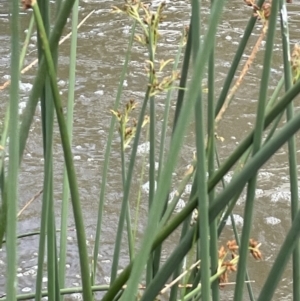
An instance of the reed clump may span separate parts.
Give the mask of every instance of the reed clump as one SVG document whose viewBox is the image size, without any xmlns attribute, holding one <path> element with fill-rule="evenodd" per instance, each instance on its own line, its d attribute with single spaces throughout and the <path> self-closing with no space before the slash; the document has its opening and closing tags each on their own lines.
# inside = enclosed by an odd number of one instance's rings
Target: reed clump
<svg viewBox="0 0 300 301">
<path fill-rule="evenodd" d="M 289 28 L 286 1 L 244 0 L 252 9 L 232 62 L 221 87 L 216 87 L 216 36 L 226 4 L 224 0 L 212 1 L 206 8 L 209 13 L 209 19 L 203 18 L 200 1 L 192 0 L 188 26 L 183 26 L 181 39 L 175 57 L 159 60 L 160 50 L 158 41 L 162 36 L 161 27 L 168 16 L 167 3 L 161 2 L 156 8 L 139 0 L 126 0 L 124 4 L 112 7 L 112 11 L 129 17 L 133 22 L 115 101 L 111 106 L 111 119 L 101 168 L 101 180 L 99 194 L 92 259 L 87 252 L 86 229 L 72 147 L 74 102 L 75 98 L 78 12 L 79 2 L 74 0 L 57 1 L 55 18 L 49 19 L 51 8 L 49 2 L 22 0 L 24 10 L 31 9 L 38 36 L 38 66 L 31 93 L 22 116 L 18 120 L 19 81 L 24 58 L 20 56 L 19 0 L 12 0 L 10 8 L 11 38 L 11 81 L 0 87 L 3 91 L 10 83 L 9 99 L 1 137 L 0 182 L 0 242 L 5 245 L 7 261 L 6 296 L 1 296 L 0 300 L 41 300 L 42 296 L 47 296 L 49 300 L 63 300 L 65 294 L 81 293 L 84 301 L 95 300 L 95 292 L 101 292 L 101 301 L 132 300 L 151 301 L 163 298 L 167 300 L 221 300 L 220 289 L 228 284 L 229 274 L 236 276 L 233 283 L 234 301 L 245 299 L 244 285 L 246 281 L 249 300 L 271 301 L 291 255 L 293 259 L 293 300 L 300 301 L 300 289 L 297 282 L 300 277 L 300 265 L 298 188 L 297 161 L 295 135 L 300 128 L 300 114 L 294 110 L 293 103 L 300 93 L 299 45 L 290 52 Z M 260 168 L 286 143 L 288 144 L 289 181 L 291 193 L 291 225 L 263 284 L 253 283 L 248 262 L 249 252 L 255 260 L 262 260 L 261 244 L 252 237 L 253 213 L 258 204 L 255 196 Z M 20 165 L 37 105 L 41 103 L 41 125 L 44 170 L 39 232 L 35 233 L 39 245 L 35 292 L 31 294 L 18 294 L 17 285 L 18 239 L 34 234 L 17 233 L 19 222 L 17 212 Z M 227 143 L 217 133 L 234 96 L 241 85 L 247 83 L 247 72 L 254 63 L 259 50 L 263 59 L 262 72 L 258 80 L 255 125 L 225 158 L 219 158 L 220 143 Z M 119 196 L 120 210 L 117 217 L 109 284 L 97 283 L 101 274 L 100 248 L 107 243 L 102 236 L 105 211 L 103 206 L 108 203 L 106 189 L 109 183 L 110 162 L 116 127 L 120 135 L 121 187 L 114 187 Z M 144 97 L 138 100 L 123 96 L 123 84 L 127 75 L 133 43 L 140 43 L 147 51 L 147 58 L 144 63 L 146 82 Z M 76 232 L 82 287 L 66 287 L 67 234 L 70 198 Z M 65 108 L 57 81 L 59 49 L 58 45 L 69 17 L 72 17 L 68 102 Z M 53 167 L 53 130 L 57 122 L 64 159 L 63 194 L 60 211 L 61 219 L 58 227 L 54 213 L 58 205 L 55 201 Z M 275 37 L 279 30 L 283 65 L 282 78 L 274 89 L 269 86 Z M 194 153 L 190 166 L 181 179 L 176 173 L 181 153 L 185 152 L 185 137 L 192 126 Z M 263 26 L 249 58 L 239 74 L 242 56 L 247 53 L 247 45 L 259 19 Z M 242 192 L 246 191 L 242 228 L 236 228 L 233 212 Z M 219 248 L 219 241 L 229 217 L 234 237 Z M 138 240 L 136 235 L 142 201 L 146 201 L 143 232 Z M 137 157 L 139 142 L 147 139 L 149 150 L 145 150 L 141 170 Z M 170 251 L 164 252 L 170 236 L 176 237 L 177 241 Z M 140 187 L 134 184 L 148 182 L 149 193 L 142 196 Z M 158 101 L 163 104 L 163 118 L 158 113 Z M 123 253 L 127 254 L 125 267 L 120 270 Z M 47 272 L 47 290 L 43 292 L 43 278 Z M 183 199 L 184 206 L 174 213 L 175 206 Z M 234 174 L 228 184 L 224 179 L 230 171 Z M 207 94 L 203 93 L 202 82 L 207 82 Z M 266 44 L 263 50 L 258 49 L 264 39 Z M 286 111 L 286 122 L 280 122 Z M 3 159 L 8 149 L 8 161 Z M 134 208 L 132 201 L 135 196 L 137 200 Z M 171 99 L 176 104 L 173 111 Z"/>
</svg>

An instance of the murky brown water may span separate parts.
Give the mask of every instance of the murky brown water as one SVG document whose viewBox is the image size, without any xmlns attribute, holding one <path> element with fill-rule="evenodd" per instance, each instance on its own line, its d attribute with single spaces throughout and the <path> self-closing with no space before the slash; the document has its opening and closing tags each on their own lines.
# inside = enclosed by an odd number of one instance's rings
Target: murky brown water
<svg viewBox="0 0 300 301">
<path fill-rule="evenodd" d="M 95 8 L 95 12 L 79 30 L 76 81 L 76 94 L 73 147 L 89 244 L 89 253 L 92 253 L 97 216 L 99 190 L 107 133 L 111 115 L 109 111 L 113 105 L 126 48 L 131 24 L 125 16 L 110 14 L 110 9 L 117 1 L 102 1 L 82 1 L 80 8 L 80 20 Z M 257 200 L 252 236 L 261 241 L 264 258 L 263 262 L 251 262 L 249 270 L 251 279 L 255 281 L 253 287 L 256 294 L 260 291 L 266 276 L 290 225 L 290 204 L 286 146 L 263 168 L 259 178 Z M 261 73 L 263 56 L 261 52 L 251 69 L 243 85 L 236 95 L 232 106 L 226 115 L 218 134 L 225 138 L 225 142 L 219 144 L 220 157 L 225 158 L 253 126 L 259 85 L 258 77 Z M 112 149 L 109 179 L 107 189 L 102 241 L 99 262 L 99 283 L 105 283 L 105 277 L 110 275 L 110 268 L 121 197 L 121 187 L 119 146 L 116 133 Z M 216 62 L 216 79 L 217 95 L 230 65 L 250 12 L 243 2 L 234 0 L 227 7 L 217 35 Z M 20 208 L 35 194 L 41 189 L 43 168 L 41 142 L 41 121 L 37 111 L 26 148 L 20 178 Z M 163 22 L 161 31 L 162 35 L 157 56 L 161 59 L 173 57 L 176 53 L 182 27 L 188 20 L 190 7 L 188 1 L 169 1 L 166 11 L 167 19 Z M 34 291 L 38 244 L 37 237 L 19 240 L 20 269 L 18 277 L 20 292 Z M 147 57 L 143 48 L 135 44 L 133 49 L 132 58 L 124 92 L 123 100 L 133 97 L 140 101 L 145 87 L 144 61 Z M 0 0 L 0 84 L 5 81 L 9 72 L 10 43 L 7 1 Z M 75 233 L 70 230 L 68 240 L 68 253 L 67 286 L 80 285 L 77 273 L 79 269 Z M 55 180 L 55 204 L 58 217 L 60 212 L 62 173 L 62 152 L 59 142 L 59 135 L 56 129 L 54 148 Z M 20 216 L 19 232 L 23 233 L 38 230 L 41 201 L 39 199 Z M 69 40 L 60 47 L 59 74 L 60 84 L 63 100 L 67 99 L 67 91 Z M 288 266 L 273 300 L 291 300 L 291 265 Z M 291 43 L 299 42 L 299 11 L 298 4 L 291 4 L 289 7 Z M 276 84 L 282 73 L 280 41 L 278 35 L 274 51 L 273 67 L 270 88 Z M 192 132 L 186 138 L 186 152 L 188 157 L 180 157 L 178 176 L 180 178 L 192 155 L 194 136 Z M 25 104 L 28 97 L 35 69 L 22 77 L 20 111 Z M 4 251 L 0 250 L 0 295 L 5 291 L 5 276 Z M 163 98 L 159 98 L 157 122 L 158 130 L 162 128 Z M 8 97 L 7 90 L 0 94 L 1 117 L 3 116 Z M 22 35 L 27 26 L 30 12 L 21 14 Z M 241 200 L 234 211 L 238 222 L 243 212 L 243 201 Z M 231 300 L 232 288 L 228 287 L 222 291 L 223 300 Z M 35 40 L 30 43 L 31 56 L 26 59 L 29 63 L 36 55 Z M 224 231 L 223 240 L 231 239 L 233 235 L 228 226 Z M 126 265 L 127 257 L 125 247 L 120 263 L 121 267 Z M 261 26 L 257 26 L 252 38 L 253 43 L 258 36 Z M 141 208 L 141 215 L 146 214 L 147 205 L 145 201 Z M 203 15 L 206 19 L 209 12 L 206 7 L 203 11 Z M 73 229 L 73 222 L 70 215 L 69 227 Z M 138 234 L 142 235 L 142 222 Z M 140 185 L 136 179 L 134 185 Z M 174 244 L 178 238 L 173 237 Z M 237 228 L 241 231 L 241 223 Z M 169 252 L 165 249 L 164 256 Z"/>
</svg>

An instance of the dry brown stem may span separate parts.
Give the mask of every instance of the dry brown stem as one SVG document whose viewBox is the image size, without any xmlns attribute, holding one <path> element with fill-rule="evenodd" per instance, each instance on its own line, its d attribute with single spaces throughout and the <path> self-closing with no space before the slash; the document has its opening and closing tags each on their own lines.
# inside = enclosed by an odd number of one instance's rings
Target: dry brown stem
<svg viewBox="0 0 300 301">
<path fill-rule="evenodd" d="M 42 194 L 43 190 L 41 190 L 33 196 L 25 205 L 19 212 L 17 216 L 18 217 L 23 213 L 28 206 Z"/>
<path fill-rule="evenodd" d="M 257 53 L 259 50 L 261 44 L 266 34 L 268 27 L 268 21 L 265 21 L 260 35 L 256 43 L 253 48 L 251 53 L 244 66 L 239 76 L 234 85 L 227 96 L 224 103 L 215 119 L 216 125 L 222 119 L 224 114 L 228 108 L 236 92 L 240 86 L 249 69 L 253 62 L 256 57 Z"/>
</svg>

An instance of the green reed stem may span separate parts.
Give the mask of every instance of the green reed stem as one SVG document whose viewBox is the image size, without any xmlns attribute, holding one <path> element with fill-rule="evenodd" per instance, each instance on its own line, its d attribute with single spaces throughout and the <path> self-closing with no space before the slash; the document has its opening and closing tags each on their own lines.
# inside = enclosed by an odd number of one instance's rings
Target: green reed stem
<svg viewBox="0 0 300 301">
<path fill-rule="evenodd" d="M 51 194 L 52 180 L 52 133 L 51 126 L 53 129 L 53 108 L 49 104 L 52 100 L 52 96 L 50 84 L 48 77 L 47 77 L 42 89 L 41 100 L 41 112 L 42 126 L 43 146 L 44 160 L 45 158 L 44 169 L 44 175 L 42 203 L 42 209 L 40 225 L 41 233 L 39 240 L 38 263 L 38 267 L 36 281 L 36 293 L 35 300 L 37 301 L 41 299 L 42 282 L 44 266 L 45 244 L 47 240 L 47 250 L 48 256 L 47 261 L 49 284 L 49 292 L 50 298 L 55 298 L 55 294 L 54 292 L 55 288 L 53 274 L 49 269 L 53 266 L 53 260 L 51 249 L 51 230 L 47 237 L 45 233 L 49 231 L 49 217 L 51 220 L 52 204 Z M 41 8 L 41 16 L 47 36 L 49 34 L 50 24 L 49 17 L 49 0 L 45 1 L 37 0 Z M 38 33 L 38 57 L 40 62 L 43 54 L 41 38 Z M 47 111 L 49 107 L 50 112 Z"/>
<path fill-rule="evenodd" d="M 130 210 L 128 203 L 123 201 L 121 207 L 119 218 L 118 229 L 116 235 L 113 260 L 111 271 L 111 282 L 112 284 L 117 276 L 117 274 L 119 261 L 122 242 L 123 230 L 125 219 L 126 218 L 127 225 L 128 229 L 128 239 L 130 259 L 132 259 L 133 255 L 133 244 L 131 226 L 131 222 L 129 214 Z M 125 151 L 125 140 L 124 142 L 126 124 L 123 121 L 120 126 L 121 148 L 121 154 L 122 176 L 123 190 L 125 189 L 126 179 L 126 174 Z"/>
<path fill-rule="evenodd" d="M 203 97 L 202 96 L 201 89 L 199 89 L 195 106 L 195 126 L 196 140 L 197 162 L 197 167 L 196 171 L 197 177 L 197 186 L 198 206 L 197 206 L 199 217 L 199 227 L 200 239 L 198 243 L 198 248 L 200 249 L 201 271 L 201 279 L 202 295 L 204 300 L 210 300 L 211 296 L 210 283 L 209 279 L 211 274 L 210 267 L 210 234 L 208 210 L 209 206 L 208 204 L 207 183 L 207 170 L 205 136 L 205 129 Z M 192 14 L 191 18 L 192 38 L 192 51 L 194 64 L 200 48 L 200 5 L 199 0 L 194 0 L 192 3 Z M 212 41 L 212 49 L 213 47 L 214 41 Z M 201 81 L 199 83 L 201 86 Z"/>
<path fill-rule="evenodd" d="M 141 203 L 141 189 L 139 189 L 137 199 L 135 205 L 135 211 L 134 226 L 134 230 L 133 237 L 134 245 L 136 245 L 137 239 L 137 234 L 139 222 L 139 215 L 141 207 L 140 205 Z M 140 188 L 143 185 L 144 181 L 144 175 L 146 158 L 147 154 L 146 153 L 143 155 L 142 162 L 142 166 L 140 174 L 139 185 Z M 147 126 L 146 137 L 146 141 L 148 140 L 149 132 L 149 126 Z"/>
<path fill-rule="evenodd" d="M 34 23 L 34 16 L 32 15 L 30 19 L 30 22 L 27 31 L 26 37 L 24 41 L 20 56 L 20 69 L 21 69 L 24 63 L 25 58 L 29 43 L 30 43 L 30 39 L 32 34 Z"/>
<path fill-rule="evenodd" d="M 124 218 L 123 215 L 125 213 L 126 222 L 127 228 L 127 238 L 129 255 L 130 261 L 133 259 L 134 255 L 134 245 L 132 228 L 131 221 L 130 206 L 128 205 L 124 212 L 121 208 L 121 210 L 119 219 Z M 126 180 L 126 171 L 125 150 L 125 145 L 124 141 L 125 133 L 125 124 L 123 123 L 121 129 L 122 127 L 121 138 L 121 151 L 122 177 L 123 191 L 125 186 Z M 116 264 L 115 269 L 115 278 L 117 274 L 117 269 L 118 267 Z M 122 236 L 117 239 L 121 244 Z M 117 233 L 117 238 L 118 238 L 119 233 Z M 114 268 L 114 263 L 113 266 L 112 271 Z M 113 282 L 112 277 L 111 280 Z M 115 261 L 118 262 L 118 260 Z M 120 234 L 122 233 L 121 231 Z"/>
<path fill-rule="evenodd" d="M 155 164 L 156 132 L 155 133 L 156 125 L 155 102 L 155 97 L 151 95 L 149 100 L 150 106 L 150 113 L 149 136 L 150 147 L 149 152 L 149 186 L 148 207 L 150 211 L 150 207 L 151 208 L 155 192 L 156 187 L 155 182 Z M 154 254 L 150 255 L 147 265 L 146 272 L 146 286 L 153 277 L 155 272 L 154 269 L 155 262 L 158 269 L 160 258 L 160 247 Z M 151 28 L 152 24 L 148 26 L 149 38 L 149 43 L 148 47 L 149 55 L 149 61 L 154 65 L 156 47 L 154 39 L 154 35 Z M 151 69 L 149 79 L 149 85 L 154 85 L 154 74 Z"/>
<path fill-rule="evenodd" d="M 53 133 L 53 119 L 54 115 L 53 100 L 51 93 L 51 88 L 49 84 L 47 84 L 48 80 L 46 80 L 46 90 L 49 89 L 48 94 L 46 91 L 46 103 L 45 107 L 46 111 L 45 118 L 46 116 L 46 135 L 45 140 L 46 138 L 45 146 L 46 144 L 45 155 L 45 163 L 43 197 L 43 201 L 48 202 L 47 235 L 47 261 L 48 283 L 48 291 L 50 300 L 58 300 L 57 291 L 58 289 L 56 285 L 57 258 L 56 253 L 56 241 L 55 224 L 54 213 L 53 190 L 53 153 L 52 149 Z M 42 275 L 40 281 L 42 284 Z M 41 267 L 43 270 L 43 265 Z"/>
<path fill-rule="evenodd" d="M 178 119 L 182 109 L 184 98 L 186 85 L 187 81 L 189 66 L 190 59 L 192 47 L 192 35 L 191 26 L 190 26 L 188 34 L 187 42 L 183 60 L 183 64 L 182 67 L 180 80 L 178 93 L 174 118 L 173 127 L 173 135 L 175 130 Z"/>
<path fill-rule="evenodd" d="M 148 204 L 150 209 L 151 207 L 155 192 L 155 158 L 156 136 L 156 124 L 155 103 L 155 97 L 151 96 L 149 100 L 150 106 L 150 114 L 149 135 L 150 146 L 149 155 L 149 202 Z M 149 60 L 154 64 L 154 52 L 152 55 L 150 50 L 149 56 Z M 153 85 L 153 81 L 154 79 L 152 74 L 151 73 L 149 80 L 149 85 Z M 151 50 L 152 46 L 150 43 L 149 47 Z"/>
<path fill-rule="evenodd" d="M 46 236 L 47 231 L 47 227 L 49 215 L 49 201 L 50 201 L 48 197 L 49 189 L 48 185 L 50 176 L 48 172 L 46 172 L 45 175 L 44 184 L 44 188 L 42 189 L 46 189 L 46 190 L 43 195 L 41 214 L 40 234 L 39 241 L 38 262 L 37 266 L 38 266 L 37 272 L 36 283 L 36 293 L 35 300 L 40 300 L 41 298 L 42 285 L 42 281 L 44 265 L 45 243 L 47 235 Z M 49 161 L 48 159 L 45 163 L 44 169 L 48 168 L 49 171 Z"/>
<path fill-rule="evenodd" d="M 76 0 L 73 7 L 72 14 L 72 33 L 70 51 L 69 83 L 68 92 L 67 115 L 66 124 L 67 122 L 67 131 L 70 139 L 70 143 L 72 146 L 73 120 L 74 105 L 75 85 L 76 66 L 77 44 L 77 38 L 78 10 L 79 0 Z M 62 206 L 61 211 L 61 223 L 60 246 L 59 264 L 60 282 L 60 286 L 62 289 L 65 285 L 66 256 L 67 252 L 67 239 L 68 214 L 69 210 L 68 208 L 70 192 L 69 189 L 69 185 L 66 167 L 64 167 L 63 184 Z M 64 299 L 61 296 L 61 301 Z"/>
<path fill-rule="evenodd" d="M 209 59 L 208 68 L 208 101 L 207 116 L 208 114 L 207 127 L 208 136 L 207 151 L 208 171 L 209 179 L 214 174 L 215 170 L 215 151 L 216 147 L 215 138 L 215 118 L 214 114 L 215 108 L 214 109 L 215 97 L 214 95 L 215 91 L 215 61 L 214 46 Z M 210 227 L 210 243 L 211 271 L 211 275 L 213 275 L 217 272 L 218 266 L 218 241 L 217 224 L 217 220 L 214 220 Z M 212 301 L 219 301 L 219 286 L 218 282 L 212 282 Z M 209 199 L 209 203 L 211 203 L 215 196 L 215 189 L 212 189 L 208 195 Z M 210 2 L 213 3 L 213 0 Z"/>
<path fill-rule="evenodd" d="M 6 246 L 7 254 L 7 272 L 6 291 L 8 300 L 15 300 L 17 287 L 17 279 L 16 275 L 17 271 L 17 214 L 18 192 L 18 180 L 19 158 L 18 154 L 19 144 L 19 121 L 17 117 L 18 115 L 19 93 L 19 70 L 20 66 L 19 59 L 19 1 L 15 0 L 10 1 L 10 8 L 11 18 L 10 22 L 11 34 L 11 76 L 10 99 L 10 116 L 15 116 L 15 118 L 10 118 L 9 123 L 9 135 L 10 139 L 9 144 L 9 156 L 8 173 L 7 194 L 7 198 L 9 201 L 7 208 L 7 227 L 6 236 L 7 242 Z"/>
<path fill-rule="evenodd" d="M 6 190 L 7 185 L 5 185 L 4 163 L 5 155 L 5 148 L 9 129 L 10 119 L 10 105 L 8 104 L 3 125 L 3 130 L 1 136 L 1 140 L 0 144 L 3 148 L 4 149 L 0 151 L 1 156 L 0 159 L 0 166 L 1 176 L 0 174 L 1 182 L 1 193 L 2 201 L 0 209 L 0 249 L 2 246 L 2 242 L 5 235 L 7 223 L 7 194 L 5 190 Z"/>
<path fill-rule="evenodd" d="M 60 295 L 65 296 L 63 295 L 68 295 L 76 293 L 82 293 L 83 290 L 82 287 L 73 287 L 71 288 L 65 288 L 60 290 Z M 29 293 L 25 294 L 21 294 L 16 296 L 16 300 L 25 300 L 34 299 L 35 297 L 35 293 Z M 91 290 L 94 292 L 107 291 L 109 287 L 109 285 L 96 285 L 91 287 Z M 41 296 L 43 297 L 47 297 L 48 295 L 48 291 L 45 291 L 45 290 L 41 292 Z M 0 297 L 0 300 L 2 301 L 6 301 L 9 299 L 4 297 L 5 298 Z"/>
<path fill-rule="evenodd" d="M 44 53 L 46 60 L 51 83 L 51 86 L 54 98 L 54 102 L 59 126 L 64 154 L 68 175 L 74 216 L 78 243 L 82 282 L 83 288 L 83 300 L 92 300 L 92 297 L 87 250 L 86 245 L 86 238 L 85 233 L 82 213 L 77 182 L 69 139 L 63 113 L 59 92 L 57 85 L 55 67 L 52 58 L 51 52 L 48 41 L 37 4 L 33 4 L 33 8 L 37 24 L 43 45 Z"/>
<path fill-rule="evenodd" d="M 107 182 L 106 182 L 109 164 L 109 158 L 111 150 L 111 146 L 114 133 L 115 129 L 116 118 L 114 115 L 111 119 L 110 128 L 108 136 L 106 148 L 105 153 L 103 170 L 102 175 L 102 181 L 100 191 L 98 213 L 97 226 L 96 230 L 94 251 L 93 260 L 94 265 L 93 268 L 93 274 L 95 275 L 96 271 L 98 255 L 99 251 L 100 239 L 102 224 L 103 214 L 103 210 L 105 199 L 105 193 Z M 122 72 L 120 76 L 120 81 L 114 106 L 113 110 L 117 110 L 119 105 L 122 93 L 123 88 L 123 84 L 126 74 L 132 46 L 133 41 L 135 33 L 136 21 L 132 26 L 131 33 L 123 67 Z"/>
<path fill-rule="evenodd" d="M 288 150 L 289 170 L 290 180 L 291 202 L 291 214 L 292 220 L 294 220 L 299 209 L 299 194 L 298 187 L 297 154 L 296 139 L 294 135 L 288 142 Z M 285 1 L 280 0 L 280 14 L 283 54 L 284 67 L 285 89 L 287 92 L 292 86 L 292 74 L 291 70 L 290 47 L 289 35 L 288 20 L 288 16 Z M 300 286 L 296 284 L 300 282 L 300 243 L 298 238 L 293 253 L 292 265 L 293 267 L 293 301 L 300 301 Z M 287 120 L 293 119 L 294 114 L 294 106 L 292 101 L 288 106 L 286 112 Z"/>
<path fill-rule="evenodd" d="M 121 215 L 127 210 L 130 190 L 133 173 L 134 166 L 136 155 L 139 139 L 146 110 L 147 104 L 149 97 L 151 88 L 149 87 L 146 91 L 137 125 L 130 159 L 129 164 L 127 171 L 126 182 L 124 186 L 124 191 L 121 210 Z M 117 232 L 117 238 L 115 242 L 113 267 L 112 270 L 111 279 L 115 279 L 116 275 L 116 268 L 118 264 L 120 256 L 120 249 L 122 237 L 123 228 L 124 224 L 124 219 L 120 217 Z"/>
</svg>

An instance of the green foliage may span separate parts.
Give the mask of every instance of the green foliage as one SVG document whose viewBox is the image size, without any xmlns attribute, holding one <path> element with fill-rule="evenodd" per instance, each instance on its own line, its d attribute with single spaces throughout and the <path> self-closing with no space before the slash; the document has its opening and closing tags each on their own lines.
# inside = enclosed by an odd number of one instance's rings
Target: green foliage
<svg viewBox="0 0 300 301">
<path fill-rule="evenodd" d="M 32 19 L 21 56 L 19 58 L 19 1 L 11 0 L 11 81 L 10 98 L 1 136 L 0 180 L 1 196 L 0 219 L 0 240 L 6 245 L 7 263 L 6 300 L 24 300 L 46 296 L 53 300 L 63 300 L 64 295 L 80 291 L 85 301 L 93 300 L 95 291 L 104 292 L 102 300 L 136 300 L 149 301 L 162 299 L 177 300 L 220 300 L 219 290 L 228 280 L 228 273 L 236 273 L 234 301 L 244 300 L 244 281 L 249 279 L 247 271 L 249 253 L 256 260 L 261 260 L 260 243 L 251 237 L 258 171 L 283 144 L 288 143 L 292 210 L 291 227 L 260 293 L 255 297 L 250 283 L 247 283 L 250 300 L 271 300 L 289 258 L 293 253 L 293 300 L 300 300 L 298 283 L 300 272 L 298 182 L 295 136 L 300 127 L 300 113 L 295 114 L 293 103 L 300 91 L 299 70 L 299 46 L 295 46 L 290 59 L 290 42 L 288 38 L 288 23 L 285 1 L 255 2 L 249 0 L 245 1 L 253 10 L 219 96 L 215 87 L 215 38 L 226 0 L 211 1 L 209 21 L 205 25 L 201 13 L 200 0 L 191 1 L 191 12 L 190 26 L 184 29 L 176 57 L 158 62 L 160 29 L 166 3 L 162 2 L 154 12 L 150 5 L 136 0 L 126 0 L 124 6 L 113 6 L 113 12 L 122 14 L 133 20 L 132 30 L 114 104 L 111 108 L 112 115 L 102 171 L 102 181 L 100 189 L 94 250 L 92 260 L 87 256 L 86 233 L 72 151 L 72 131 L 76 62 L 78 1 L 70 0 L 59 3 L 54 24 L 50 26 L 48 1 L 22 1 L 25 9 L 32 8 L 39 36 L 39 65 L 30 96 L 19 127 L 18 113 L 18 89 L 20 73 L 33 23 Z M 36 293 L 17 295 L 17 274 L 18 239 L 22 239 L 23 233 L 17 237 L 18 174 L 34 113 L 40 99 L 42 106 L 42 125 L 44 158 L 44 180 L 42 210 L 40 220 L 39 241 L 38 271 L 36 282 Z M 266 42 L 257 108 L 255 128 L 232 152 L 224 163 L 220 164 L 218 150 L 218 127 L 236 90 L 243 80 L 243 76 L 233 85 L 233 79 L 257 21 L 263 22 L 260 43 L 266 34 Z M 120 137 L 120 148 L 122 187 L 116 188 L 122 191 L 121 209 L 119 217 L 112 261 L 110 285 L 97 284 L 99 247 L 106 242 L 101 236 L 111 148 L 116 131 Z M 142 238 L 139 242 L 131 223 L 137 223 L 138 215 L 133 219 L 130 198 L 133 178 L 137 176 L 137 152 L 140 141 L 149 134 L 149 156 L 143 159 L 143 164 L 149 163 L 148 217 Z M 128 68 L 133 43 L 139 43 L 146 49 L 148 57 L 145 63 L 145 76 L 148 80 L 141 106 L 132 99 L 128 99 L 124 107 L 120 106 L 124 81 Z M 66 239 L 69 195 L 71 201 L 77 237 L 82 288 L 65 288 Z M 70 82 L 66 118 L 57 81 L 58 44 L 67 20 L 72 14 L 72 40 L 70 52 Z M 55 222 L 53 196 L 53 129 L 57 120 L 65 163 L 60 232 Z M 176 192 L 169 202 L 173 173 L 176 169 L 179 155 L 183 149 L 184 137 L 192 121 L 194 126 L 196 147 L 190 167 L 177 185 Z M 284 73 L 270 99 L 268 97 L 274 39 L 277 31 L 281 31 Z M 242 235 L 238 237 L 232 212 L 242 190 L 247 187 Z M 235 238 L 219 247 L 219 239 L 228 217 L 231 217 Z M 179 235 L 178 242 L 164 262 L 161 257 L 162 246 L 174 232 Z M 178 92 L 170 145 L 166 143 L 167 127 L 170 122 L 170 103 L 174 92 Z M 157 98 L 166 100 L 161 136 L 157 138 Z M 188 183 L 192 183 L 189 199 L 184 208 L 177 214 L 174 210 Z M 124 249 L 129 255 L 129 265 L 118 274 L 120 257 Z M 45 252 L 47 257 L 48 291 L 42 291 Z M 9 159 L 6 172 L 3 152 L 8 135 Z M 231 169 L 235 174 L 227 186 L 224 178 Z M 287 122 L 279 129 L 281 117 L 287 111 Z M 202 82 L 207 78 L 208 87 L 207 95 L 203 93 Z M 181 72 L 177 70 L 184 50 L 184 55 Z M 286 88 L 282 97 L 278 97 L 284 83 Z M 250 55 L 252 63 L 257 50 Z M 280 15 L 280 29 L 276 26 Z M 124 248 L 124 231 L 127 244 Z M 159 165 L 156 169 L 156 157 Z"/>
</svg>

